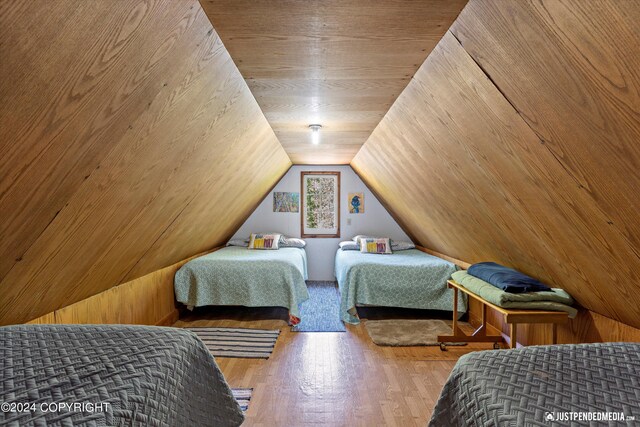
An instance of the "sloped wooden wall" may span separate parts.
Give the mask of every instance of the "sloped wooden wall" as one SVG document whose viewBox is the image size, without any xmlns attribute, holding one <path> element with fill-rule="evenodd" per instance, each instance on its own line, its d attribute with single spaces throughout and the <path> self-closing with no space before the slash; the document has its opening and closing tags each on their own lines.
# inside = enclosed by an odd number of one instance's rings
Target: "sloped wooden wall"
<svg viewBox="0 0 640 427">
<path fill-rule="evenodd" d="M 201 8 L 197 0 L 128 2 L 57 0 L 44 3 L 27 0 L 0 2 L 0 246 L 0 324 L 24 322 L 176 262 L 224 242 L 290 166 L 290 162 L 241 76 Z"/>
<path fill-rule="evenodd" d="M 587 309 L 640 328 L 640 173 L 640 3 L 629 1 L 471 1 L 351 163 L 354 168 L 419 244 L 468 262 L 491 260 L 512 266 L 570 292 Z"/>
</svg>

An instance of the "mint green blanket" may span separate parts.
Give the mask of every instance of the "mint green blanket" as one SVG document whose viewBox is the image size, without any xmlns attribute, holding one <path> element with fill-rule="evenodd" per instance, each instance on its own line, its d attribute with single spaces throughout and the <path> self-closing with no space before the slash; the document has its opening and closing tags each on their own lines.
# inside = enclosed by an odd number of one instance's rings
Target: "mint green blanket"
<svg viewBox="0 0 640 427">
<path fill-rule="evenodd" d="M 572 297 L 564 290 L 557 288 L 552 288 L 552 292 L 544 292 L 512 293 L 506 292 L 488 283 L 469 274 L 465 271 L 458 271 L 451 274 L 454 281 L 493 304 L 504 308 L 542 310 L 555 311 L 563 311 L 569 313 L 569 318 L 574 318 L 577 314 L 577 310 L 569 305 L 575 302 Z"/>
<path fill-rule="evenodd" d="M 305 281 L 307 274 L 306 251 L 300 248 L 281 248 L 277 250 L 260 250 L 229 246 L 190 261 L 180 268 L 175 276 L 174 283 L 176 299 L 180 302 L 193 307 L 209 305 L 236 305 L 252 307 L 277 306 L 288 308 L 291 315 L 299 317 L 299 305 L 309 297 Z"/>
<path fill-rule="evenodd" d="M 355 324 L 360 323 L 355 308 L 356 304 L 453 311 L 453 291 L 447 287 L 446 282 L 456 268 L 454 264 L 414 249 L 385 254 L 374 254 L 351 250 L 347 251 L 337 250 L 335 264 L 335 272 L 341 295 L 341 317 L 344 322 Z M 458 309 L 461 316 L 466 311 L 466 296 L 461 299 Z"/>
</svg>

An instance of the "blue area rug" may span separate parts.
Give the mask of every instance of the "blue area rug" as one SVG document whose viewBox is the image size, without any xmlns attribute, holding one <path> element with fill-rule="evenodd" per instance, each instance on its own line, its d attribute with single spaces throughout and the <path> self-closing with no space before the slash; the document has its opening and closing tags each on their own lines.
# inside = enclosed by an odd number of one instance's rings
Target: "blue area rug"
<svg viewBox="0 0 640 427">
<path fill-rule="evenodd" d="M 301 322 L 290 329 L 294 332 L 342 332 L 346 331 L 344 324 L 340 319 L 339 311 L 340 309 L 340 294 L 336 282 L 328 281 L 306 281 L 310 298 L 300 305 Z"/>
</svg>

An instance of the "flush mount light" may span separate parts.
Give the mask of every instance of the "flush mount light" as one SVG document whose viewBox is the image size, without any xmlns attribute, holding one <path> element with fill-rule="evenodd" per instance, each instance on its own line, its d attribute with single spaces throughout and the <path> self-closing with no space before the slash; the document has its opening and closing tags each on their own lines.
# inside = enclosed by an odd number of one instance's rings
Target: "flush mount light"
<svg viewBox="0 0 640 427">
<path fill-rule="evenodd" d="M 310 128 L 312 132 L 311 139 L 312 144 L 316 145 L 319 144 L 320 138 L 319 130 L 323 127 L 319 124 L 312 124 L 308 126 Z"/>
</svg>

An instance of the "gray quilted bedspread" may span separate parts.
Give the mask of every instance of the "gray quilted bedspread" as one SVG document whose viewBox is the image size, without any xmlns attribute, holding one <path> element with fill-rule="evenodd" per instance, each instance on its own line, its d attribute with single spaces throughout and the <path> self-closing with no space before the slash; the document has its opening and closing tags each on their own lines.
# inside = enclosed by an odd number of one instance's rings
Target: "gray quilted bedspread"
<svg viewBox="0 0 640 427">
<path fill-rule="evenodd" d="M 202 342 L 191 332 L 174 328 L 115 325 L 20 325 L 0 328 L 0 425 L 19 426 L 239 426 L 244 417 L 215 361 Z"/>
<path fill-rule="evenodd" d="M 430 426 L 539 426 L 562 425 L 640 425 L 640 344 L 628 343 L 599 343 L 594 344 L 539 346 L 510 350 L 474 352 L 460 358 L 443 389 L 430 422 Z M 611 419 L 603 419 L 603 413 L 612 412 Z M 584 414 L 567 414 L 572 412 Z"/>
</svg>

